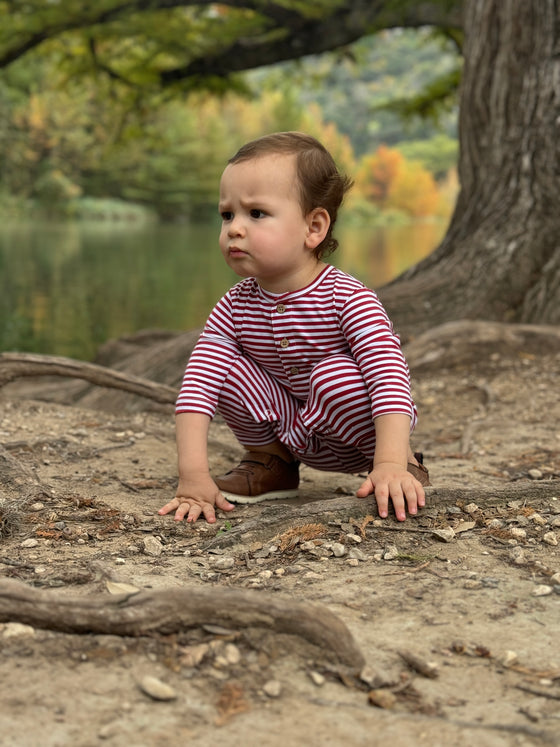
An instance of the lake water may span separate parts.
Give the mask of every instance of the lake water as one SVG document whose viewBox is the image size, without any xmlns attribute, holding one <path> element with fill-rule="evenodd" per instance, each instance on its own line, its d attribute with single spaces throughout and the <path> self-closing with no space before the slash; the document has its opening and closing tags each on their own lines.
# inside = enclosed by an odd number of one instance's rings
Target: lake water
<svg viewBox="0 0 560 747">
<path fill-rule="evenodd" d="M 108 339 L 150 328 L 186 330 L 201 326 L 217 299 L 238 279 L 224 263 L 217 244 L 218 229 L 216 225 L 170 225 L 126 223 L 27 223 L 0 224 L 0 351 L 28 351 L 91 360 L 100 344 Z M 341 224 L 337 232 L 341 247 L 329 260 L 373 288 L 378 288 L 430 253 L 444 235 L 445 223 L 429 223 L 369 229 Z"/>
</svg>

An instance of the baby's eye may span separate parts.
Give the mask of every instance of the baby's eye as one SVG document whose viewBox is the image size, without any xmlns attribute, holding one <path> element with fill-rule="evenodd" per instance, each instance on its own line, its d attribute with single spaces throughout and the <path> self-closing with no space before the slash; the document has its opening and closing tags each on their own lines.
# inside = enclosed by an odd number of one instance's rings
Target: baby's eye
<svg viewBox="0 0 560 747">
<path fill-rule="evenodd" d="M 266 216 L 265 212 L 259 209 L 251 209 L 250 214 L 252 218 L 257 219 L 262 218 Z"/>
<path fill-rule="evenodd" d="M 221 213 L 221 217 L 224 222 L 228 222 L 232 220 L 234 214 L 230 211 L 222 211 Z"/>
</svg>

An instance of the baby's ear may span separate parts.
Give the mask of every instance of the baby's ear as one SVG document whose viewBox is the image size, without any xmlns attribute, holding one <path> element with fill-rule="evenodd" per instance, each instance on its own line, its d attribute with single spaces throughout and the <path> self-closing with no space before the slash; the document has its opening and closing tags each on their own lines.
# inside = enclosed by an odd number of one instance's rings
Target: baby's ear
<svg viewBox="0 0 560 747">
<path fill-rule="evenodd" d="M 305 246 L 310 249 L 314 249 L 323 241 L 327 234 L 330 224 L 330 217 L 326 209 L 319 207 L 313 210 L 306 216 L 307 230 Z"/>
</svg>

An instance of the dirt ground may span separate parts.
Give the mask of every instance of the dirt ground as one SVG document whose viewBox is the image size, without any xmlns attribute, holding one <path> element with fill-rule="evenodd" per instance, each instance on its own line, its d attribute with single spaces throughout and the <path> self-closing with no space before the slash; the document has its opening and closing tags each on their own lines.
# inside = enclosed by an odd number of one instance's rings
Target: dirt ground
<svg viewBox="0 0 560 747">
<path fill-rule="evenodd" d="M 445 368 L 437 361 L 413 367 L 414 391 L 421 418 L 412 445 L 423 452 L 432 480 L 426 509 L 403 524 L 377 518 L 372 503 L 352 497 L 361 477 L 302 470 L 301 498 L 290 503 L 237 508 L 214 525 L 179 523 L 155 513 L 173 494 L 176 476 L 173 414 L 167 410 L 127 413 L 90 410 L 32 399 L 11 383 L 0 391 L 0 445 L 37 487 L 16 511 L 4 483 L 0 571 L 3 579 L 14 579 L 54 597 L 129 594 L 198 588 L 212 589 L 218 609 L 224 588 L 252 591 L 263 598 L 321 604 L 343 622 L 364 656 L 365 666 L 357 677 L 341 674 L 318 649 L 295 636 L 256 626 L 223 627 L 208 615 L 205 623 L 183 631 L 139 636 L 66 633 L 22 623 L 7 601 L 0 602 L 1 715 L 0 744 L 12 747 L 199 745 L 374 745 L 487 746 L 560 744 L 560 418 L 558 349 L 523 345 L 472 356 Z M 235 460 L 240 450 L 225 426 L 217 420 L 211 429 L 211 468 L 219 474 Z"/>
</svg>

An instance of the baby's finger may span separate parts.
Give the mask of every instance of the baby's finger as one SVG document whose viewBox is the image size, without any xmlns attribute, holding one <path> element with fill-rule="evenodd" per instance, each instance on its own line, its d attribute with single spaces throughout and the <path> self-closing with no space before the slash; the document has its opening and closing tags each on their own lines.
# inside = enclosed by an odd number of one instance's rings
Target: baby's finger
<svg viewBox="0 0 560 747">
<path fill-rule="evenodd" d="M 187 522 L 191 523 L 196 522 L 200 515 L 202 511 L 201 505 L 197 503 L 193 503 L 188 510 L 188 511 Z M 175 517 L 177 520 L 177 515 L 180 511 L 176 511 Z M 186 514 L 187 510 L 183 513 Z"/>
<path fill-rule="evenodd" d="M 179 502 L 177 498 L 174 498 L 157 511 L 159 515 L 164 515 L 169 513 L 173 511 L 178 508 Z"/>
</svg>

